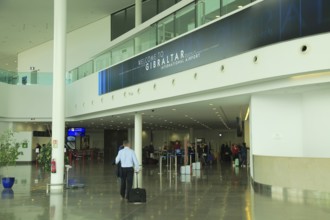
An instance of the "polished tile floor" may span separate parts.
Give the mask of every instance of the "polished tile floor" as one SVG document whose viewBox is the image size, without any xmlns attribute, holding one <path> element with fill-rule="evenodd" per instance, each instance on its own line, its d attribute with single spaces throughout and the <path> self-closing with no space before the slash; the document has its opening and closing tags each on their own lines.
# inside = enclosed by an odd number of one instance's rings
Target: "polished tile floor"
<svg viewBox="0 0 330 220">
<path fill-rule="evenodd" d="M 85 184 L 84 188 L 75 188 L 65 189 L 63 193 L 46 193 L 46 185 L 49 181 L 49 174 L 45 173 L 34 165 L 19 165 L 13 168 L 16 178 L 16 182 L 11 192 L 3 189 L 0 202 L 0 220 L 95 220 L 112 219 L 143 220 L 147 219 L 186 220 L 196 219 L 201 220 L 243 220 L 311 220 L 330 219 L 330 198 L 320 199 L 306 199 L 294 196 L 290 197 L 274 195 L 255 193 L 251 186 L 248 168 L 234 168 L 228 164 L 215 164 L 211 166 L 206 166 L 200 171 L 194 172 L 190 175 L 179 175 L 164 164 L 161 175 L 159 165 L 151 165 L 145 166 L 139 178 L 143 188 L 147 188 L 147 204 L 132 204 L 120 199 L 119 190 L 120 181 L 115 177 L 115 166 L 99 161 L 77 161 L 69 172 L 69 182 L 74 185 Z"/>
</svg>

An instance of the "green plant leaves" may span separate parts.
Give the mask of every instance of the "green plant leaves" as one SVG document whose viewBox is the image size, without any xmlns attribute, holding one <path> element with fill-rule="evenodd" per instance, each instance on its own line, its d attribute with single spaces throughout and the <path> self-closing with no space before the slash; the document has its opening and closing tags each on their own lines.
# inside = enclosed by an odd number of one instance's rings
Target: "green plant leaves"
<svg viewBox="0 0 330 220">
<path fill-rule="evenodd" d="M 14 139 L 14 135 L 13 131 L 8 129 L 1 134 L 0 139 L 0 166 L 3 166 L 16 165 L 16 160 L 19 158 L 17 157 L 23 153 L 18 149 L 21 147 L 19 143 Z"/>
</svg>

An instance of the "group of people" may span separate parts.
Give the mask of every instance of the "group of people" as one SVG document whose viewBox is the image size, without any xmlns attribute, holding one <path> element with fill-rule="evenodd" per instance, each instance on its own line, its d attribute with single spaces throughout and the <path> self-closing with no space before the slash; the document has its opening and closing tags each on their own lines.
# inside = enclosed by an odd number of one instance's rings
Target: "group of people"
<svg viewBox="0 0 330 220">
<path fill-rule="evenodd" d="M 232 161 L 234 163 L 237 158 L 239 162 L 239 166 L 245 167 L 246 165 L 247 167 L 247 148 L 246 143 L 242 143 L 241 145 L 236 144 L 232 144 L 230 148 L 228 144 L 223 144 L 221 145 L 220 154 L 220 160 L 224 162 L 228 162 Z"/>
</svg>

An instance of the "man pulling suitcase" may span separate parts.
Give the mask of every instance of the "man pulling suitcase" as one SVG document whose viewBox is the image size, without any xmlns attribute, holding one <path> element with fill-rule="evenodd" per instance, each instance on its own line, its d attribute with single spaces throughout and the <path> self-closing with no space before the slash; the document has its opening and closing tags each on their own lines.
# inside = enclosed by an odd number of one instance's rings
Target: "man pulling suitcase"
<svg viewBox="0 0 330 220">
<path fill-rule="evenodd" d="M 123 200 L 124 199 L 128 199 L 129 192 L 131 191 L 133 183 L 133 180 L 134 172 L 139 172 L 139 165 L 135 152 L 131 148 L 130 144 L 126 139 L 123 143 L 124 148 L 118 152 L 118 155 L 117 155 L 115 160 L 116 164 L 121 163 L 121 181 L 120 194 Z"/>
</svg>

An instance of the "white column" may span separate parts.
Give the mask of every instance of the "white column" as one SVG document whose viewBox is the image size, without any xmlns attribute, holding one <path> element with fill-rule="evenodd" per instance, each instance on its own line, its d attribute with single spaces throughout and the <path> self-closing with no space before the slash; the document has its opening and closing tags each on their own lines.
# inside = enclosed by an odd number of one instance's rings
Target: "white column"
<svg viewBox="0 0 330 220">
<path fill-rule="evenodd" d="M 135 143 L 134 148 L 137 158 L 139 162 L 141 169 L 142 167 L 142 114 L 137 113 L 135 114 L 134 133 L 134 141 Z M 139 171 L 138 186 L 141 187 L 142 187 L 142 168 L 141 171 L 140 173 Z M 136 181 L 134 181 L 134 185 L 136 188 Z"/>
<path fill-rule="evenodd" d="M 54 194 L 50 194 L 50 198 L 49 217 L 50 220 L 62 220 L 63 218 L 63 195 L 59 193 L 52 193 Z"/>
<path fill-rule="evenodd" d="M 142 22 L 142 0 L 135 0 L 135 27 L 141 24 Z"/>
<path fill-rule="evenodd" d="M 134 147 L 137 158 L 141 166 L 142 164 L 142 115 L 138 113 L 136 113 L 135 116 L 135 120 L 134 137 Z"/>
<path fill-rule="evenodd" d="M 130 128 L 127 130 L 128 134 L 128 140 L 131 144 L 131 146 L 135 146 L 134 133 L 134 128 Z"/>
<path fill-rule="evenodd" d="M 142 22 L 142 0 L 135 0 L 135 27 L 139 26 Z M 134 38 L 134 50 L 135 54 L 137 54 L 141 52 L 141 40 L 138 36 Z"/>
<path fill-rule="evenodd" d="M 54 184 L 51 187 L 51 192 L 62 191 L 64 186 L 54 185 L 55 184 L 63 184 L 64 167 L 64 163 L 65 119 L 65 114 L 64 116 L 65 108 L 65 65 L 66 55 L 65 51 L 66 45 L 66 0 L 55 0 L 54 3 L 54 44 L 53 48 L 54 52 L 53 59 L 53 86 L 52 121 L 52 157 L 56 162 L 56 173 L 51 173 L 51 184 Z"/>
</svg>

